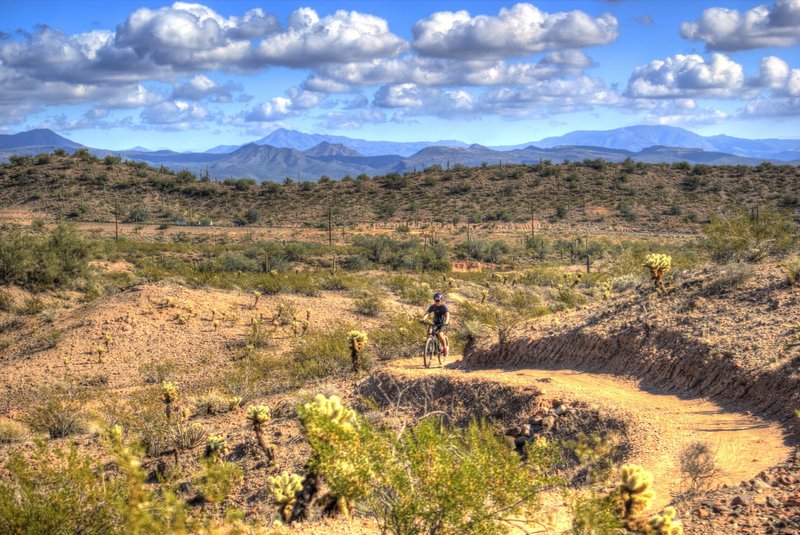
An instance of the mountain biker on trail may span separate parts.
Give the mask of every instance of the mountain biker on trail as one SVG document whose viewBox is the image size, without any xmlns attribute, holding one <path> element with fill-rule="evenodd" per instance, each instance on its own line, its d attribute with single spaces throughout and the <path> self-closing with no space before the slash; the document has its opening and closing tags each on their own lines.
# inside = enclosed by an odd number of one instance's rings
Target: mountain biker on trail
<svg viewBox="0 0 800 535">
<path fill-rule="evenodd" d="M 421 321 L 425 323 L 428 317 L 433 313 L 433 323 L 432 327 L 440 342 L 443 352 L 445 358 L 448 354 L 449 348 L 447 339 L 444 333 L 449 323 L 450 317 L 449 310 L 444 301 L 444 296 L 442 292 L 438 292 L 433 295 L 434 304 L 430 305 L 427 310 Z"/>
</svg>

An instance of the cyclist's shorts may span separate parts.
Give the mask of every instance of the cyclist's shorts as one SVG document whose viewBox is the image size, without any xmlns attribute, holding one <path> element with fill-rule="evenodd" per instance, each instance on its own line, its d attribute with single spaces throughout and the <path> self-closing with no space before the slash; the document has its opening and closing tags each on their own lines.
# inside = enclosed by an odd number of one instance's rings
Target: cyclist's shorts
<svg viewBox="0 0 800 535">
<path fill-rule="evenodd" d="M 449 330 L 449 325 L 445 324 L 434 324 L 434 330 L 438 332 L 445 332 Z"/>
</svg>

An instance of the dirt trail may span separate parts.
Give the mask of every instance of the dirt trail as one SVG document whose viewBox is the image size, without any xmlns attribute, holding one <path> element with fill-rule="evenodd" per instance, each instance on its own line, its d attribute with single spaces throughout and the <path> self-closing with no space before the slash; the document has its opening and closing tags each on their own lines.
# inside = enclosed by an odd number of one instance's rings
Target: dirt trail
<svg viewBox="0 0 800 535">
<path fill-rule="evenodd" d="M 441 374 L 495 381 L 511 386 L 536 386 L 548 398 L 562 398 L 570 401 L 579 400 L 595 405 L 601 410 L 626 413 L 631 419 L 644 424 L 635 428 L 648 436 L 630 437 L 635 444 L 630 462 L 640 464 L 654 473 L 657 497 L 654 509 L 667 505 L 672 494 L 678 492 L 680 483 L 677 459 L 681 450 L 691 442 L 700 441 L 708 442 L 717 452 L 717 460 L 722 473 L 718 480 L 719 484 L 733 485 L 756 476 L 759 472 L 788 458 L 792 451 L 787 442 L 785 432 L 778 424 L 747 413 L 730 411 L 708 400 L 644 390 L 636 382 L 616 376 L 568 370 L 512 369 L 468 369 L 460 366 L 460 361 L 445 368 L 424 369 L 420 359 L 409 359 L 392 363 L 392 370 L 405 376 L 422 377 L 433 374 Z"/>
</svg>

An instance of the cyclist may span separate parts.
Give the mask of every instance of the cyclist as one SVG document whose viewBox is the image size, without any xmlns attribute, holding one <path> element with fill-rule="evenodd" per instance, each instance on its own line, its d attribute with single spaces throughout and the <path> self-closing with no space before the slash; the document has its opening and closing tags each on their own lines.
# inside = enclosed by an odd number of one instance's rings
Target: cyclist
<svg viewBox="0 0 800 535">
<path fill-rule="evenodd" d="M 425 323 L 428 317 L 433 313 L 433 325 L 434 333 L 436 334 L 443 349 L 443 356 L 447 357 L 449 348 L 447 339 L 443 332 L 449 323 L 450 317 L 449 310 L 444 301 L 444 295 L 440 292 L 436 292 L 433 297 L 435 303 L 430 305 L 422 319 Z"/>
</svg>

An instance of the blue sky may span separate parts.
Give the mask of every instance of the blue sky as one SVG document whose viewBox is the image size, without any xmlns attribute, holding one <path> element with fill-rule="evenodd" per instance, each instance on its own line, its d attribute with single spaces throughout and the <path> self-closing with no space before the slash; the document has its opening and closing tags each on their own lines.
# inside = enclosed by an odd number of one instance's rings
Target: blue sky
<svg viewBox="0 0 800 535">
<path fill-rule="evenodd" d="M 316 2 L 212 1 L 196 3 L 0 0 L 0 132 L 7 134 L 44 126 L 88 146 L 115 149 L 137 146 L 201 151 L 217 145 L 236 145 L 257 139 L 280 127 L 361 138 L 403 141 L 453 139 L 488 145 L 517 144 L 580 129 L 607 129 L 636 124 L 664 124 L 684 127 L 705 135 L 722 134 L 752 138 L 800 138 L 800 0 L 748 1 L 543 1 L 527 3 L 466 1 L 330 1 Z"/>
</svg>

